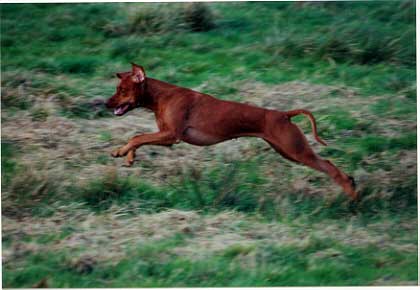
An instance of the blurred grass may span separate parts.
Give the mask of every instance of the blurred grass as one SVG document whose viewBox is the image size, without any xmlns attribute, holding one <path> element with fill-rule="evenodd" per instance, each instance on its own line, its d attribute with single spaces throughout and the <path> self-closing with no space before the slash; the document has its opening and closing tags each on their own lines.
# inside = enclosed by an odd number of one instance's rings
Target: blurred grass
<svg viewBox="0 0 420 290">
<path fill-rule="evenodd" d="M 216 166 L 199 172 L 195 169 L 191 169 L 178 176 L 175 180 L 163 186 L 155 186 L 136 178 L 129 178 L 118 177 L 114 171 L 101 179 L 92 181 L 81 188 L 77 187 L 72 189 L 74 198 L 78 195 L 82 202 L 96 211 L 106 210 L 113 205 L 124 206 L 126 210 L 130 207 L 133 214 L 157 212 L 172 208 L 184 210 L 197 210 L 204 213 L 212 213 L 227 210 L 233 210 L 262 217 L 267 220 L 290 221 L 299 218 L 313 221 L 325 219 L 342 219 L 355 214 L 364 219 L 379 218 L 391 215 L 416 216 L 417 186 L 417 178 L 413 176 L 406 180 L 404 184 L 396 184 L 386 189 L 392 191 L 386 196 L 380 196 L 380 185 L 376 185 L 376 190 L 368 186 L 360 192 L 364 199 L 359 203 L 351 203 L 344 195 L 330 199 L 320 195 L 311 196 L 304 192 L 299 193 L 291 189 L 275 194 L 279 189 L 263 177 L 264 167 L 259 165 L 259 159 L 249 159 L 244 161 L 221 162 Z"/>
<path fill-rule="evenodd" d="M 354 2 L 326 4 L 320 3 L 288 3 L 279 5 L 275 3 L 215 4 L 210 7 L 215 11 L 214 24 L 203 24 L 209 32 L 189 32 L 188 26 L 177 32 L 178 25 L 171 25 L 174 17 L 182 24 L 190 23 L 184 18 L 178 19 L 189 8 L 179 4 L 115 4 L 49 5 L 27 5 L 21 10 L 18 5 L 2 5 L 3 24 L 2 28 L 2 55 L 7 60 L 3 65 L 4 69 L 11 70 L 26 68 L 50 73 L 87 74 L 84 79 L 103 74 L 109 61 L 114 62 L 111 72 L 117 68 L 121 69 L 129 61 L 136 61 L 153 71 L 155 77 L 182 83 L 187 86 L 196 86 L 209 77 L 218 76 L 233 80 L 252 78 L 271 83 L 290 80 L 304 76 L 313 81 L 356 86 L 367 92 L 395 93 L 402 89 L 395 81 L 405 87 L 412 84 L 414 79 L 415 51 L 414 1 L 397 2 L 378 2 L 362 3 Z M 102 30 L 115 21 L 125 33 L 110 36 Z M 196 23 L 212 21 L 204 19 L 207 14 L 198 11 Z M 150 25 L 149 21 L 158 21 L 155 26 L 168 25 L 163 29 L 153 30 L 154 25 Z M 17 24 L 14 17 L 26 20 Z M 13 37 L 20 31 L 26 31 L 18 37 Z M 97 13 L 93 20 L 89 13 Z M 262 19 L 254 15 L 266 15 Z M 129 17 L 122 17 L 129 12 Z"/>
<path fill-rule="evenodd" d="M 2 129 L 15 128 L 2 135 L 2 215 L 12 220 L 41 219 L 55 216 L 60 209 L 74 202 L 79 204 L 77 211 L 101 216 L 114 207 L 121 208 L 132 217 L 163 212 L 173 209 L 196 211 L 206 218 L 231 210 L 258 219 L 257 223 L 299 224 L 305 226 L 308 232 L 317 224 L 325 221 L 333 225 L 347 225 L 350 218 L 367 227 L 375 221 L 385 224 L 383 235 L 392 236 L 401 221 L 417 224 L 416 134 L 415 1 L 348 2 L 284 2 L 185 4 L 108 3 L 82 4 L 1 4 Z M 107 172 L 103 167 L 116 165 L 106 151 L 119 142 L 120 128 L 104 127 L 103 123 L 91 129 L 92 121 L 114 123 L 110 113 L 97 101 L 113 94 L 116 82 L 114 72 L 128 70 L 130 61 L 143 65 L 150 76 L 230 100 L 248 101 L 244 85 L 263 85 L 281 110 L 293 109 L 279 105 L 290 104 L 273 92 L 279 85 L 294 81 L 334 87 L 325 95 L 303 98 L 298 93 L 286 101 L 303 101 L 316 113 L 320 135 L 333 145 L 315 150 L 348 172 L 355 172 L 363 198 L 359 204 L 351 203 L 341 194 L 330 192 L 330 181 L 314 172 L 288 164 L 276 169 L 280 159 L 275 153 L 266 153 L 261 145 L 254 145 L 238 159 L 218 153 L 199 160 L 207 166 L 202 170 L 191 165 L 157 168 L 152 164 L 162 157 L 156 154 L 150 159 L 141 157 L 138 165 L 145 173 L 144 177 L 118 170 Z M 115 265 L 93 263 L 90 259 L 75 263 L 63 248 L 50 252 L 29 251 L 19 257 L 21 243 L 47 244 L 58 243 L 73 237 L 74 229 L 67 229 L 61 233 L 14 240 L 9 231 L 3 237 L 3 246 L 18 256 L 4 265 L 3 283 L 8 287 L 29 287 L 45 276 L 54 287 L 239 286 L 359 285 L 417 281 L 417 254 L 388 244 L 385 250 L 376 244 L 365 244 L 355 247 L 336 243 L 332 235 L 329 240 L 311 240 L 307 248 L 260 244 L 248 246 L 234 245 L 201 260 L 190 260 L 173 254 L 179 246 L 186 246 L 194 231 L 135 248 Z M 31 136 L 23 126 L 48 127 L 59 120 L 79 126 L 67 138 L 55 144 L 54 135 Z M 154 182 L 147 180 L 151 171 L 171 172 L 171 177 Z M 329 249 L 340 252 L 321 260 L 314 254 Z M 309 133 L 307 119 L 295 117 L 294 121 Z M 85 166 L 99 174 L 92 178 L 83 176 Z M 415 230 L 406 234 L 408 247 L 414 243 Z M 81 133 L 96 130 L 89 136 Z"/>
<path fill-rule="evenodd" d="M 238 286 L 252 285 L 259 286 L 284 286 L 345 285 L 359 286 L 384 277 L 391 279 L 397 277 L 403 280 L 416 279 L 416 258 L 412 256 L 408 258 L 397 251 L 381 251 L 373 247 L 352 247 L 334 244 L 327 239 L 321 240 L 313 237 L 305 246 L 281 246 L 273 244 L 260 244 L 254 248 L 228 248 L 219 255 L 196 261 L 173 255 L 173 249 L 181 244 L 185 243 L 185 237 L 176 236 L 173 238 L 151 244 L 144 244 L 132 249 L 127 257 L 111 267 L 102 265 L 90 264 L 92 268 L 71 262 L 71 253 L 65 253 L 58 255 L 43 255 L 35 254 L 28 257 L 26 266 L 18 271 L 6 267 L 6 285 L 21 284 L 29 285 L 37 282 L 39 278 L 49 276 L 56 287 L 118 287 L 122 285 L 129 287 L 137 287 L 141 284 L 145 287 L 185 287 L 189 285 L 195 285 L 203 287 Z"/>
</svg>

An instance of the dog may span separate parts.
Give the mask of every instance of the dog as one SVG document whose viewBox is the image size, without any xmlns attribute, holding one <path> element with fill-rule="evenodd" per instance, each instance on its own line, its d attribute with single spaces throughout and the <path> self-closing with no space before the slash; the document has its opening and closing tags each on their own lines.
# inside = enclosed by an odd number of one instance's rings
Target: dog
<svg viewBox="0 0 420 290">
<path fill-rule="evenodd" d="M 138 107 L 146 108 L 154 112 L 159 132 L 143 134 L 132 137 L 127 144 L 111 153 L 114 158 L 126 156 L 126 165 L 131 166 L 134 161 L 136 149 L 144 145 L 154 145 L 171 146 L 180 142 L 184 142 L 199 146 L 208 146 L 232 139 L 247 136 L 262 138 L 277 152 L 285 158 L 296 163 L 304 165 L 324 173 L 331 177 L 351 199 L 356 200 L 358 195 L 355 189 L 354 179 L 341 171 L 331 162 L 320 157 L 313 151 L 301 130 L 290 121 L 292 117 L 302 114 L 308 117 L 312 125 L 312 132 L 318 142 L 327 145 L 317 134 L 316 123 L 315 119 L 310 111 L 302 109 L 287 111 L 280 111 L 267 109 L 247 104 L 230 101 L 220 100 L 209 95 L 147 77 L 145 71 L 142 66 L 132 63 L 132 70 L 128 72 L 117 73 L 116 75 L 120 80 L 115 94 L 106 101 L 106 107 L 114 109 L 114 114 L 120 116 Z"/>
</svg>

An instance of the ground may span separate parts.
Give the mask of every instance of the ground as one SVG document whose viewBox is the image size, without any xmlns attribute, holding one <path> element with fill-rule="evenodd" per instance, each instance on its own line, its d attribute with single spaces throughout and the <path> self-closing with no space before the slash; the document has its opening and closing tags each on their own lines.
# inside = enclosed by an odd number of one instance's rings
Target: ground
<svg viewBox="0 0 420 290">
<path fill-rule="evenodd" d="M 238 286 L 417 285 L 417 174 L 415 54 L 410 53 L 414 46 L 413 1 L 380 5 L 373 3 L 366 6 L 351 1 L 346 4 L 250 3 L 217 3 L 197 8 L 182 4 L 157 4 L 2 5 L 2 222 L 3 282 L 4 287 L 50 286 L 56 287 Z M 112 95 L 116 84 L 115 72 L 130 69 L 129 60 L 142 64 L 150 76 L 226 99 L 245 102 L 277 110 L 309 109 L 316 117 L 319 135 L 329 144 L 326 148 L 314 141 L 309 120 L 302 116 L 292 119 L 305 133 L 315 151 L 355 177 L 362 200 L 357 203 L 351 202 L 327 176 L 283 159 L 263 141 L 253 138 L 240 138 L 209 147 L 198 147 L 182 143 L 171 147 L 147 146 L 140 148 L 133 168 L 123 167 L 123 159 L 112 159 L 110 153 L 135 134 L 155 131 L 157 127 L 152 113 L 140 108 L 119 118 L 104 109 L 100 101 Z M 175 8 L 189 16 L 181 20 L 169 13 Z M 337 36 L 334 26 L 348 37 Z M 368 15 L 364 24 L 360 15 Z"/>
</svg>

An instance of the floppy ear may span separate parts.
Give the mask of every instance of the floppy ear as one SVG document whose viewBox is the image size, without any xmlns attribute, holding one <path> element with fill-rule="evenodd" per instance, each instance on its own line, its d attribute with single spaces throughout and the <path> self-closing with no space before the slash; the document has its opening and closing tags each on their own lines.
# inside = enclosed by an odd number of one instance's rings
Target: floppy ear
<svg viewBox="0 0 420 290">
<path fill-rule="evenodd" d="M 122 73 L 116 73 L 116 76 L 120 79 L 122 79 Z"/>
<path fill-rule="evenodd" d="M 144 81 L 146 77 L 144 69 L 140 66 L 133 63 L 132 64 L 132 78 L 133 82 L 138 83 L 140 83 Z"/>
</svg>

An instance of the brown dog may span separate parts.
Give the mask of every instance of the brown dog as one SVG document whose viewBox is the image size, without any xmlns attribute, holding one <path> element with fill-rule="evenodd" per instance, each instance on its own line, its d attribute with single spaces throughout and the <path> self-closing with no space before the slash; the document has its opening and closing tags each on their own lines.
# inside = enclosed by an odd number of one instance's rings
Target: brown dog
<svg viewBox="0 0 420 290">
<path fill-rule="evenodd" d="M 159 132 L 133 136 L 126 145 L 112 152 L 112 157 L 121 157 L 127 155 L 126 165 L 131 166 L 134 160 L 136 149 L 143 145 L 160 145 L 169 146 L 183 141 L 193 145 L 204 146 L 211 145 L 231 139 L 246 136 L 261 137 L 286 159 L 305 165 L 329 175 L 351 198 L 356 199 L 357 195 L 353 178 L 345 174 L 329 161 L 323 159 L 313 152 L 305 137 L 298 127 L 290 121 L 291 117 L 301 114 L 308 116 L 312 124 L 313 133 L 316 140 L 322 144 L 326 145 L 317 135 L 316 124 L 313 116 L 308 110 L 296 110 L 285 112 L 261 108 L 254 106 L 235 102 L 220 100 L 208 95 L 160 81 L 152 78 L 146 77 L 144 69 L 136 64 L 132 64 L 132 72 L 117 73 L 117 77 L 121 79 L 116 92 L 106 103 L 107 108 L 114 108 L 114 114 L 120 116 L 137 107 L 143 107 L 152 110 L 155 114 Z"/>
</svg>

